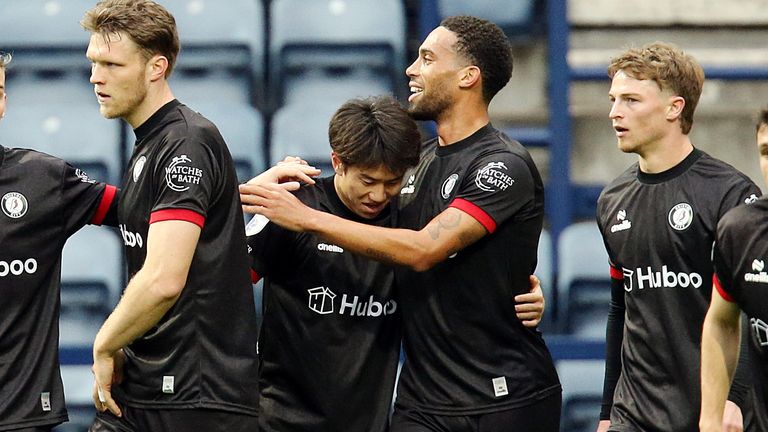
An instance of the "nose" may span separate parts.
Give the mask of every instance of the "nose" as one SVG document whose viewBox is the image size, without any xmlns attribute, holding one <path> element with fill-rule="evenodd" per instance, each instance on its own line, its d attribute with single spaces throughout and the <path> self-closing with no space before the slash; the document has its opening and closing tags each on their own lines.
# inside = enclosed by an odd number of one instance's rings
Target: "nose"
<svg viewBox="0 0 768 432">
<path fill-rule="evenodd" d="M 619 101 L 617 100 L 612 103 L 611 109 L 609 113 L 609 118 L 613 120 L 617 118 L 622 117 L 622 115 L 619 110 Z"/>
<path fill-rule="evenodd" d="M 418 66 L 419 58 L 418 58 L 407 67 L 405 72 L 408 77 L 413 77 L 417 76 L 418 72 Z"/>
<path fill-rule="evenodd" d="M 91 68 L 90 81 L 91 84 L 102 84 L 103 82 L 103 77 L 100 71 L 101 68 L 97 65 L 96 64 L 92 64 Z"/>
<path fill-rule="evenodd" d="M 376 203 L 381 203 L 391 198 L 392 195 L 386 186 L 382 184 L 378 184 L 369 190 L 369 199 Z"/>
</svg>

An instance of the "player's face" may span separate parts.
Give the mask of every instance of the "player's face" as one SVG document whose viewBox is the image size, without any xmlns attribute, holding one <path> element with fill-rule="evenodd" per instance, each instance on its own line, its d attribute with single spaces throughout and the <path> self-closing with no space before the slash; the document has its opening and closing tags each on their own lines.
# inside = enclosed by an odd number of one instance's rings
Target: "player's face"
<svg viewBox="0 0 768 432">
<path fill-rule="evenodd" d="M 362 168 L 354 166 L 345 166 L 334 161 L 334 166 L 336 173 L 334 181 L 335 189 L 343 203 L 354 213 L 362 218 L 371 219 L 379 215 L 389 203 L 392 197 L 399 192 L 402 176 L 393 173 L 383 165 L 376 168 Z"/>
<path fill-rule="evenodd" d="M 101 113 L 105 118 L 123 118 L 136 128 L 133 120 L 141 115 L 142 103 L 146 100 L 149 84 L 149 77 L 148 61 L 140 51 L 139 47 L 126 35 L 121 33 L 110 34 L 107 41 L 102 34 L 92 34 L 86 55 L 92 63 L 90 81 L 94 86 Z"/>
<path fill-rule="evenodd" d="M 429 34 L 419 49 L 419 56 L 406 70 L 406 74 L 410 79 L 409 85 L 411 93 L 409 100 L 409 112 L 416 120 L 436 120 L 453 105 L 454 101 L 453 91 L 458 88 L 459 72 L 464 65 L 460 64 L 456 51 L 453 47 L 457 40 L 456 34 L 443 27 L 438 27 Z"/>
<path fill-rule="evenodd" d="M 609 97 L 612 104 L 609 116 L 616 134 L 619 149 L 627 153 L 636 153 L 643 156 L 661 142 L 662 138 L 668 134 L 672 127 L 679 127 L 678 123 L 673 123 L 667 119 L 667 110 L 673 96 L 661 91 L 654 80 L 638 80 L 627 75 L 621 70 L 614 75 L 609 93 Z"/>
<path fill-rule="evenodd" d="M 7 98 L 5 90 L 5 69 L 0 67 L 0 119 L 4 117 Z"/>
<path fill-rule="evenodd" d="M 760 157 L 760 168 L 765 182 L 768 186 L 768 125 L 762 124 L 758 130 L 757 135 L 757 144 Z"/>
</svg>

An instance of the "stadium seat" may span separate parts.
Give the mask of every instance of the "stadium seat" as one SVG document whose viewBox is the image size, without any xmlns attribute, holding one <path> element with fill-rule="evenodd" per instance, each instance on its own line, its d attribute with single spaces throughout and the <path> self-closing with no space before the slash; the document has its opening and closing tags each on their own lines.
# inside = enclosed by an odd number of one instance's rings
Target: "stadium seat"
<svg viewBox="0 0 768 432">
<path fill-rule="evenodd" d="M 558 325 L 566 332 L 581 336 L 604 338 L 608 307 L 610 299 L 610 284 L 609 261 L 596 222 L 580 222 L 570 225 L 561 233 L 558 246 L 559 257 L 558 288 Z"/>
<path fill-rule="evenodd" d="M 0 142 L 7 147 L 19 147 L 35 149 L 64 159 L 88 173 L 91 178 L 115 184 L 119 182 L 121 176 L 120 143 L 120 122 L 116 120 L 106 120 L 100 115 L 97 106 L 89 104 L 79 104 L 67 101 L 55 102 L 42 97 L 30 103 L 9 103 L 4 120 L 0 129 Z"/>
<path fill-rule="evenodd" d="M 94 91 L 94 87 L 89 81 L 88 74 L 81 71 L 31 71 L 17 70 L 14 65 L 18 57 L 14 57 L 12 65 L 7 71 L 6 78 L 6 92 L 8 96 L 9 110 L 13 111 L 15 107 L 38 103 L 43 99 L 49 103 L 88 106 L 98 115 L 98 103 Z"/>
<path fill-rule="evenodd" d="M 105 227 L 86 226 L 72 236 L 65 244 L 62 261 L 61 313 L 60 322 L 60 344 L 67 346 L 90 346 L 98 330 L 119 299 L 123 286 L 122 246 L 118 235 Z"/>
<path fill-rule="evenodd" d="M 312 70 L 299 74 L 291 75 L 285 85 L 285 104 L 300 104 L 309 101 L 319 101 L 331 103 L 339 106 L 348 99 L 395 93 L 390 81 L 381 76 L 365 70 L 347 71 L 343 73 L 330 73 L 320 70 Z"/>
<path fill-rule="evenodd" d="M 69 421 L 53 429 L 53 432 L 86 432 L 91 424 L 95 415 L 95 410 L 92 399 L 92 394 L 94 378 L 89 365 L 61 365 L 62 378 L 69 417 Z"/>
<path fill-rule="evenodd" d="M 551 235 L 547 230 L 542 230 L 539 241 L 537 257 L 537 266 L 534 273 L 539 279 L 545 299 L 546 305 L 544 315 L 539 327 L 544 331 L 552 330 L 557 309 L 556 300 L 556 287 L 554 284 L 554 269 L 552 263 L 553 253 Z"/>
<path fill-rule="evenodd" d="M 467 1 L 461 0 L 436 0 L 438 12 L 441 18 L 457 15 L 471 15 L 486 19 L 495 23 L 511 36 L 517 35 L 530 31 L 534 20 L 535 0 L 519 0 L 510 2 L 506 0 Z"/>
<path fill-rule="evenodd" d="M 345 69 L 365 68 L 389 78 L 391 88 L 406 87 L 404 74 L 406 29 L 404 7 L 401 0 L 273 0 L 272 5 L 270 56 L 270 79 L 273 89 L 278 95 L 278 104 L 281 104 L 285 80 L 289 79 L 290 75 L 312 69 L 328 69 L 335 73 Z"/>
<path fill-rule="evenodd" d="M 338 108 L 338 104 L 319 101 L 308 103 L 286 105 L 275 113 L 272 123 L 271 137 L 270 164 L 275 164 L 287 156 L 300 156 L 316 167 L 322 169 L 322 177 L 334 174 L 329 160 L 331 151 L 328 141 L 328 127 L 330 119 Z"/>
<path fill-rule="evenodd" d="M 600 410 L 601 406 L 604 371 L 604 360 L 560 360 L 556 366 L 563 390 L 562 397 L 562 407 L 561 432 L 593 432 L 598 424 Z"/>
</svg>

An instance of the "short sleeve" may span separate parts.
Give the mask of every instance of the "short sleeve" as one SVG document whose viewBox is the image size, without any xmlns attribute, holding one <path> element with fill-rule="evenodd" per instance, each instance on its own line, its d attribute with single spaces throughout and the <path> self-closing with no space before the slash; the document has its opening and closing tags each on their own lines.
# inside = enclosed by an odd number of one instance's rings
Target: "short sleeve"
<svg viewBox="0 0 768 432">
<path fill-rule="evenodd" d="M 521 157 L 510 153 L 496 153 L 478 159 L 470 168 L 450 206 L 461 210 L 469 214 L 481 223 L 489 233 L 494 232 L 497 226 L 505 222 L 527 205 L 533 202 L 535 192 L 533 177 L 530 168 Z"/>
<path fill-rule="evenodd" d="M 719 218 L 721 217 L 730 210 L 740 205 L 754 203 L 761 195 L 761 189 L 746 177 L 738 176 L 732 187 L 727 191 L 723 198 L 720 208 Z"/>
<path fill-rule="evenodd" d="M 154 172 L 155 199 L 150 216 L 150 223 L 168 220 L 184 220 L 194 223 L 202 228 L 209 210 L 217 195 L 217 188 L 223 185 L 221 163 L 208 146 L 190 139 L 182 139 L 169 146 L 158 160 Z"/>
<path fill-rule="evenodd" d="M 116 197 L 116 188 L 89 178 L 85 172 L 62 161 L 63 166 L 61 184 L 61 195 L 65 230 L 68 237 L 88 223 L 100 225 Z"/>
<path fill-rule="evenodd" d="M 289 237 L 292 233 L 271 222 L 267 222 L 259 231 L 247 236 L 248 253 L 251 259 L 251 269 L 261 278 L 266 277 L 279 272 L 282 265 L 291 265 L 292 262 L 285 252 L 288 244 L 292 243 Z"/>
<path fill-rule="evenodd" d="M 713 281 L 713 286 L 724 300 L 731 302 L 736 302 L 738 297 L 737 289 L 737 284 L 732 283 L 735 279 L 735 271 L 732 259 L 732 254 L 727 253 L 732 246 L 730 239 L 730 235 L 727 220 L 723 220 L 718 224 L 716 240 L 713 249 L 712 257 L 714 270 Z"/>
</svg>

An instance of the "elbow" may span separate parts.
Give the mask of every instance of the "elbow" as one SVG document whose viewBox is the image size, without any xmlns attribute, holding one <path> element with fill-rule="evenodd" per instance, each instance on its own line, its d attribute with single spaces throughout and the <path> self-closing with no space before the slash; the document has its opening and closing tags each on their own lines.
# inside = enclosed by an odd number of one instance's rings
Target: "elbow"
<svg viewBox="0 0 768 432">
<path fill-rule="evenodd" d="M 419 253 L 409 254 L 410 258 L 406 264 L 407 267 L 416 272 L 423 272 L 427 271 L 431 269 L 438 264 L 442 260 L 438 259 L 434 254 L 423 252 Z"/>
<path fill-rule="evenodd" d="M 180 296 L 186 281 L 178 278 L 163 278 L 154 280 L 151 286 L 151 290 L 156 298 L 162 302 L 168 302 L 175 303 Z"/>
</svg>

